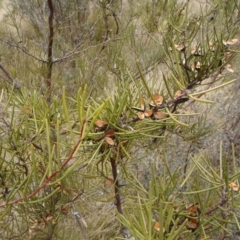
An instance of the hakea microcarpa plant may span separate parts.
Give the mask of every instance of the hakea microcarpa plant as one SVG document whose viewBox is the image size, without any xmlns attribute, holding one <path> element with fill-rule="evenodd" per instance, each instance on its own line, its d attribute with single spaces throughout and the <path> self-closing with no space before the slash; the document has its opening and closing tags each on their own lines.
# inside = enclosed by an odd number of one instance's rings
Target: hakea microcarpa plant
<svg viewBox="0 0 240 240">
<path fill-rule="evenodd" d="M 185 102 L 189 100 L 187 96 L 187 91 L 186 91 L 179 90 L 175 92 L 173 100 L 166 101 L 166 103 L 163 103 L 163 97 L 157 93 L 153 94 L 149 102 L 149 108 L 147 108 L 145 102 L 143 98 L 140 98 L 140 108 L 138 107 L 133 107 L 131 108 L 137 111 L 138 111 L 137 118 L 137 120 L 142 120 L 146 118 L 150 118 L 153 120 L 157 120 L 169 118 L 167 114 L 159 110 L 167 107 L 168 108 L 172 107 L 172 111 L 173 113 L 176 109 L 177 105 Z M 99 141 L 104 140 L 108 145 L 113 146 L 115 145 L 114 138 L 115 131 L 113 128 L 109 128 L 109 123 L 103 120 L 96 120 L 94 124 L 95 124 L 97 133 L 98 132 L 104 132 L 103 136 L 99 137 L 94 141 Z"/>
</svg>

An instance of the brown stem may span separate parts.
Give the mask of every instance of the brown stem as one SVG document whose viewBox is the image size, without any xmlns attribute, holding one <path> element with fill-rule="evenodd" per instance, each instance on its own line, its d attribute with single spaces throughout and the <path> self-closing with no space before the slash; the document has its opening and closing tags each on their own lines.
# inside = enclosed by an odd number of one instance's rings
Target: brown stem
<svg viewBox="0 0 240 240">
<path fill-rule="evenodd" d="M 114 180 L 114 184 L 115 198 L 116 202 L 115 204 L 119 213 L 122 214 L 123 214 L 122 206 L 121 201 L 119 189 L 119 183 L 117 169 L 117 163 L 115 159 L 114 158 L 110 158 L 111 165 L 113 178 Z"/>
<path fill-rule="evenodd" d="M 73 158 L 73 156 L 77 150 L 79 145 L 80 145 L 83 139 L 82 136 L 83 138 L 84 127 L 85 129 L 86 120 L 84 120 L 82 126 L 80 134 L 80 137 L 77 143 L 71 152 L 68 158 L 62 163 L 61 168 L 62 169 L 66 166 L 69 161 Z"/>
<path fill-rule="evenodd" d="M 226 193 L 226 189 L 224 187 L 221 192 L 222 198 L 220 202 L 213 207 L 208 210 L 207 210 L 205 214 L 208 215 L 212 214 L 214 212 L 220 208 L 218 207 L 221 207 L 225 205 L 228 201 L 228 197 Z"/>
<path fill-rule="evenodd" d="M 5 74 L 8 78 L 10 83 L 14 83 L 14 79 L 11 75 L 1 63 L 0 62 L 0 67 Z"/>
<path fill-rule="evenodd" d="M 114 11 L 112 12 L 116 25 L 116 32 L 115 32 L 117 36 L 119 33 L 119 26 L 117 16 L 115 12 Z"/>
<path fill-rule="evenodd" d="M 47 76 L 46 80 L 47 92 L 47 101 L 50 102 L 51 98 L 51 86 L 52 88 L 51 80 L 52 76 L 53 58 L 53 44 L 54 30 L 53 26 L 54 10 L 53 4 L 52 0 L 48 0 L 48 4 L 50 12 L 49 15 L 48 19 L 49 29 L 49 38 L 48 47 L 47 64 Z"/>
<path fill-rule="evenodd" d="M 5 74 L 8 78 L 7 80 L 6 78 L 6 81 L 12 84 L 14 84 L 14 86 L 15 88 L 20 90 L 20 86 L 11 75 L 4 66 L 0 63 L 0 68 Z"/>
<path fill-rule="evenodd" d="M 107 40 L 108 40 L 109 32 L 110 32 L 109 27 L 108 16 L 106 12 L 106 9 L 104 9 L 104 13 L 103 18 L 105 26 L 105 35 L 103 40 L 103 44 L 101 49 L 100 52 L 101 52 L 105 49 Z"/>
</svg>

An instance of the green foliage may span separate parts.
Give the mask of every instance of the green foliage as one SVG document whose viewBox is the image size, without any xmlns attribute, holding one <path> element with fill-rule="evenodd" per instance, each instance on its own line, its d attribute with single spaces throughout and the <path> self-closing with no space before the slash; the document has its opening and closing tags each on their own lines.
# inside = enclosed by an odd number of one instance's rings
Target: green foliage
<svg viewBox="0 0 240 240">
<path fill-rule="evenodd" d="M 90 4 L 86 1 L 56 1 L 52 13 L 44 1 L 25 1 L 11 0 L 12 6 L 3 20 L 5 26 L 12 26 L 7 32 L 3 27 L 0 32 L 1 77 L 4 81 L 1 92 L 0 178 L 1 197 L 0 206 L 0 235 L 2 239 L 114 239 L 131 236 L 138 239 L 206 239 L 233 234 L 239 228 L 238 213 L 239 188 L 238 183 L 239 173 L 233 147 L 230 166 L 221 144 L 218 167 L 206 155 L 188 154 L 183 162 L 184 150 L 180 145 L 186 142 L 197 143 L 201 138 L 215 130 L 219 123 L 208 122 L 207 116 L 201 115 L 201 107 L 195 112 L 188 106 L 199 104 L 210 104 L 214 102 L 203 97 L 210 92 L 214 92 L 235 82 L 232 75 L 226 79 L 226 70 L 233 72 L 229 64 L 239 53 L 239 44 L 235 37 L 239 28 L 237 1 L 225 2 L 201 6 L 198 13 L 193 13 L 189 2 L 180 4 L 176 1 L 156 1 L 128 2 L 96 1 Z M 167 144 L 178 151 L 178 156 L 172 160 L 166 150 Z M 47 39 L 52 26 L 54 31 L 53 39 Z M 171 142 L 176 136 L 180 139 L 178 143 Z M 51 13 L 55 15 L 51 27 Z"/>
<path fill-rule="evenodd" d="M 230 235 L 239 226 L 238 213 L 236 210 L 239 199 L 239 187 L 234 182 L 240 176 L 238 171 L 234 166 L 234 171 L 230 173 L 228 163 L 220 156 L 218 168 L 214 169 L 210 161 L 205 157 L 194 159 L 190 171 L 186 177 L 182 179 L 179 168 L 175 173 L 171 173 L 166 158 L 166 166 L 160 174 L 152 167 L 152 177 L 147 190 L 138 182 L 133 177 L 131 185 L 137 185 L 138 191 L 136 195 L 131 193 L 127 194 L 126 197 L 128 204 L 125 215 L 119 215 L 120 221 L 128 228 L 135 239 L 193 239 L 194 237 L 208 239 L 215 235 L 226 232 Z M 231 202 L 231 206 L 226 204 L 226 202 Z M 233 166 L 235 165 L 233 155 Z"/>
</svg>

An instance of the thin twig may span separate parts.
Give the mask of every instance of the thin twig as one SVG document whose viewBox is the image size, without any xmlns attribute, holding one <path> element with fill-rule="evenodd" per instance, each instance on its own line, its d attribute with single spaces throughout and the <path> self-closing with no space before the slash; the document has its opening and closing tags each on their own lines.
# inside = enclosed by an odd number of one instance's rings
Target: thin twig
<svg viewBox="0 0 240 240">
<path fill-rule="evenodd" d="M 0 41 L 3 42 L 12 47 L 19 49 L 27 55 L 33 58 L 38 61 L 39 61 L 43 63 L 47 63 L 47 61 L 43 59 L 39 58 L 32 54 L 27 51 L 26 47 L 22 47 L 18 45 L 12 43 L 8 41 L 1 38 L 0 37 Z"/>
<path fill-rule="evenodd" d="M 84 36 L 83 40 L 74 47 L 74 49 L 69 52 L 64 56 L 55 60 L 54 61 L 53 63 L 61 62 L 77 54 L 82 53 L 85 49 L 83 50 L 81 51 L 75 51 L 80 48 L 89 36 L 91 33 L 95 28 L 95 27 L 100 20 L 100 19 L 95 22 L 95 23 L 91 28 L 88 33 Z M 90 48 L 94 47 L 95 46 L 91 46 Z M 96 46 L 96 47 L 100 45 L 101 44 L 97 45 Z M 86 49 L 86 50 L 90 49 L 89 48 Z"/>
</svg>

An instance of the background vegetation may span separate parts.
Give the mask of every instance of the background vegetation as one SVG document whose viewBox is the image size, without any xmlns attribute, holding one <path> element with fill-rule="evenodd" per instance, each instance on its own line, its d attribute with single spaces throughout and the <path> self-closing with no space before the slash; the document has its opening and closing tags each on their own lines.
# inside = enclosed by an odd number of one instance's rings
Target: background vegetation
<svg viewBox="0 0 240 240">
<path fill-rule="evenodd" d="M 0 131 L 0 186 L 1 190 L 0 213 L 0 239 L 175 239 L 237 239 L 239 234 L 239 144 L 238 71 L 237 67 L 239 47 L 239 1 L 154 1 L 147 0 L 135 1 L 33 0 L 10 0 L 1 2 L 3 8 L 0 31 L 1 106 Z"/>
</svg>

